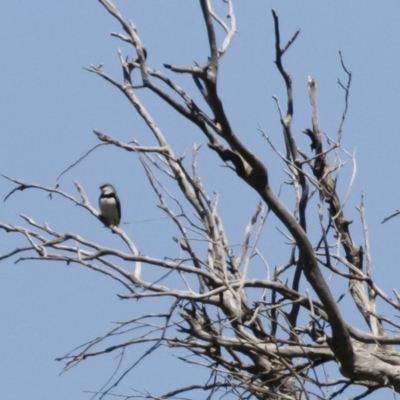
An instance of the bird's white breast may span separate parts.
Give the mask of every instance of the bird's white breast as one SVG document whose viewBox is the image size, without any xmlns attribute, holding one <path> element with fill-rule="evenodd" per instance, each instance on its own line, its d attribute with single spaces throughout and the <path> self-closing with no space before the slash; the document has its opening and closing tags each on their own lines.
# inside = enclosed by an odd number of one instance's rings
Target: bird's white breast
<svg viewBox="0 0 400 400">
<path fill-rule="evenodd" d="M 99 200 L 99 204 L 102 215 L 108 220 L 110 224 L 116 225 L 118 222 L 119 216 L 115 198 L 110 198 L 104 197 Z"/>
</svg>

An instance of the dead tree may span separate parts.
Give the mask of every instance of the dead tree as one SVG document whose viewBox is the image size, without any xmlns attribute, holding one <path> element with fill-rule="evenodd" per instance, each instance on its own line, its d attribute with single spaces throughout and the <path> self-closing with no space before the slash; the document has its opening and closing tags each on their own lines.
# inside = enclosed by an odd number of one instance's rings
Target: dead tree
<svg viewBox="0 0 400 400">
<path fill-rule="evenodd" d="M 361 388 L 360 398 L 387 386 L 400 393 L 400 356 L 392 346 L 400 343 L 399 324 L 378 312 L 376 302 L 377 297 L 398 312 L 400 297 L 392 298 L 378 287 L 372 276 L 367 228 L 362 200 L 359 209 L 365 240 L 363 244 L 355 243 L 350 236 L 350 224 L 337 189 L 336 179 L 341 167 L 340 155 L 346 154 L 340 143 L 347 112 L 351 75 L 340 57 L 347 81 L 342 85 L 345 102 L 342 118 L 335 140 L 323 134 L 318 119 L 316 82 L 309 77 L 308 90 L 311 107 L 311 125 L 304 127 L 304 133 L 310 140 L 311 150 L 300 149 L 292 129 L 292 117 L 295 104 L 290 76 L 283 64 L 283 57 L 297 38 L 299 31 L 285 44 L 281 42 L 278 16 L 272 11 L 275 34 L 275 62 L 286 90 L 285 108 L 275 97 L 285 145 L 283 152 L 261 131 L 276 153 L 276 160 L 263 160 L 256 150 L 248 148 L 233 129 L 218 90 L 219 61 L 229 48 L 236 29 L 232 0 L 224 0 L 228 16 L 224 18 L 214 13 L 210 0 L 199 0 L 207 34 L 209 54 L 206 63 L 187 66 L 165 64 L 166 73 L 148 66 L 146 50 L 134 23 L 123 17 L 111 0 L 100 0 L 101 5 L 121 24 L 122 31 L 113 35 L 131 46 L 132 54 L 125 56 L 120 52 L 123 81 L 108 75 L 101 66 L 91 65 L 88 70 L 112 84 L 123 94 L 146 124 L 157 145 L 151 146 L 135 142 L 127 143 L 99 131 L 94 131 L 99 141 L 111 144 L 139 158 L 143 166 L 143 175 L 154 191 L 161 209 L 179 232 L 174 257 L 159 258 L 141 252 L 122 228 L 109 227 L 127 247 L 125 251 L 105 247 L 72 233 L 59 232 L 24 215 L 24 227 L 0 222 L 0 229 L 25 237 L 27 244 L 1 256 L 2 260 L 17 256 L 16 262 L 31 260 L 51 260 L 82 265 L 118 281 L 125 291 L 121 298 L 142 303 L 155 296 L 170 304 L 168 313 L 144 314 L 125 322 L 80 349 L 61 358 L 68 369 L 88 358 L 133 346 L 148 345 L 144 354 L 106 388 L 98 393 L 99 397 L 113 394 L 119 381 L 132 369 L 139 368 L 142 359 L 162 346 L 185 351 L 187 356 L 180 359 L 209 369 L 210 376 L 207 382 L 181 386 L 167 393 L 133 394 L 125 398 L 182 398 L 199 389 L 210 398 L 219 398 L 224 394 L 243 399 L 290 399 L 333 398 L 354 384 Z M 234 248 L 218 210 L 218 197 L 207 193 L 197 169 L 199 147 L 194 145 L 190 168 L 183 157 L 176 155 L 169 141 L 141 100 L 142 91 L 149 92 L 198 129 L 204 136 L 209 156 L 218 157 L 231 171 L 231 177 L 239 188 L 247 185 L 261 198 L 247 225 L 241 245 Z M 273 274 L 254 277 L 248 273 L 252 263 L 263 263 L 266 272 L 269 256 L 263 249 L 262 233 L 268 216 L 274 214 L 279 221 L 278 228 L 286 241 L 287 263 L 275 268 Z M 27 189 L 41 190 L 53 196 L 62 196 L 99 219 L 99 212 L 90 203 L 83 188 L 76 182 L 79 199 L 61 190 L 7 178 L 16 185 L 10 194 Z M 328 274 L 336 276 L 343 294 L 352 300 L 369 328 L 364 331 L 345 321 L 340 302 L 336 301 L 327 282 Z M 277 158 L 285 169 L 293 190 L 293 209 L 289 209 L 271 187 L 269 177 L 276 172 Z M 145 281 L 140 269 L 147 264 L 159 269 L 161 276 L 157 282 Z M 174 80 L 176 74 L 190 76 L 194 87 L 182 88 Z M 328 363 L 338 378 L 332 381 L 322 372 Z M 121 331 L 131 329 L 131 339 L 121 342 L 117 340 Z M 177 196 L 167 189 L 160 175 L 174 183 Z M 216 26 L 226 33 L 221 43 L 217 41 Z M 193 91 L 203 99 L 201 103 L 194 101 Z M 318 232 L 318 238 L 309 234 L 310 226 Z M 102 346 L 105 339 L 113 340 L 113 344 Z M 388 335 L 386 326 L 397 332 Z"/>
</svg>

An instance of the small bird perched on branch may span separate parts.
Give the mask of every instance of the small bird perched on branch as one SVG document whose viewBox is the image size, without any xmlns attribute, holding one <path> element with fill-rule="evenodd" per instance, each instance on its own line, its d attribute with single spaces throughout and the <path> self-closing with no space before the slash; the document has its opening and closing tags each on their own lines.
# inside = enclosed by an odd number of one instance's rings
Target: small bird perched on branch
<svg viewBox="0 0 400 400">
<path fill-rule="evenodd" d="M 121 216 L 121 209 L 120 202 L 115 189 L 111 184 L 106 183 L 99 186 L 101 193 L 99 200 L 99 207 L 101 212 L 100 219 L 105 225 L 109 227 L 114 226 L 118 226 L 120 222 Z"/>
</svg>

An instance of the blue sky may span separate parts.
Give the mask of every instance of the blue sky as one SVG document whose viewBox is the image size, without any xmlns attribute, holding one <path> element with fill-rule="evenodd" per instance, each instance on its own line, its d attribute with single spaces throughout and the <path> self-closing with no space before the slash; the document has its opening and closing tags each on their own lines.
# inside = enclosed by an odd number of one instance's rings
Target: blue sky
<svg viewBox="0 0 400 400">
<path fill-rule="evenodd" d="M 400 100 L 400 81 L 398 77 L 400 28 L 398 22 L 400 3 L 393 1 L 383 3 L 368 1 L 234 1 L 238 30 L 230 49 L 220 63 L 220 90 L 235 130 L 245 143 L 267 158 L 275 191 L 279 189 L 283 169 L 259 133 L 260 126 L 280 147 L 283 143 L 273 94 L 284 102 L 284 87 L 274 65 L 272 7 L 280 17 L 282 41 L 288 40 L 299 27 L 301 34 L 283 60 L 294 82 L 295 106 L 294 129 L 301 145 L 308 149 L 308 144 L 300 131 L 311 125 L 306 76 L 311 76 L 317 81 L 320 117 L 323 131 L 335 137 L 343 107 L 343 93 L 337 84 L 338 77 L 345 81 L 338 54 L 341 49 L 347 67 L 353 74 L 349 112 L 345 127 L 343 143 L 348 152 L 357 154 L 357 177 L 345 211 L 354 222 L 352 234 L 363 243 L 356 206 L 364 192 L 371 241 L 374 272 L 378 284 L 389 293 L 398 283 L 398 256 L 400 217 L 381 226 L 381 220 L 400 206 L 398 175 L 399 126 L 396 122 Z M 82 68 L 90 65 L 104 63 L 104 70 L 117 78 L 121 77 L 117 54 L 118 47 L 127 55 L 132 54 L 126 45 L 108 35 L 120 27 L 97 1 L 75 0 L 66 2 L 17 0 L 0 4 L 1 67 L 0 126 L 3 140 L 0 149 L 0 173 L 26 181 L 52 186 L 60 172 L 98 142 L 91 130 L 97 129 L 126 141 L 136 138 L 143 144 L 153 144 L 153 140 L 124 97 L 108 84 Z M 2 343 L 0 355 L 1 399 L 86 399 L 107 380 L 115 365 L 115 355 L 88 361 L 59 376 L 64 364 L 53 360 L 81 344 L 107 331 L 113 322 L 131 318 L 139 304 L 117 300 L 122 288 L 103 277 L 82 268 L 58 264 L 30 262 L 14 265 L 12 259 L 0 263 L 0 336 Z M 163 235 L 169 231 L 137 160 L 132 154 L 103 146 L 61 179 L 61 189 L 74 193 L 73 181 L 78 179 L 95 206 L 100 182 L 109 181 L 116 185 L 123 204 L 123 220 L 140 251 L 162 257 L 169 245 Z M 162 63 L 183 64 L 202 63 L 207 55 L 200 10 L 196 1 L 131 0 L 116 2 L 124 15 L 134 21 L 149 53 L 148 61 L 153 68 L 163 69 Z M 56 229 L 76 232 L 108 245 L 121 245 L 95 219 L 61 199 L 50 200 L 42 193 L 30 191 L 16 194 L 0 205 L 0 221 L 24 225 L 18 214 L 27 214 L 39 222 L 48 222 Z M 219 167 L 220 161 L 204 145 L 200 157 L 200 170 L 206 174 L 205 181 L 208 189 L 221 191 L 221 207 L 228 229 L 241 229 L 244 222 L 236 219 L 237 211 L 257 201 L 257 197 L 226 170 Z M 179 153 L 206 139 L 157 100 L 143 93 L 144 102 Z M 158 385 L 167 387 L 175 372 L 168 370 L 167 352 L 165 358 L 146 361 L 166 364 L 161 378 L 142 370 L 131 376 L 122 388 L 150 389 Z M 0 232 L 0 255 L 24 242 L 19 238 Z M 14 187 L 2 178 L 0 185 L 0 199 Z M 345 187 L 352 169 L 348 159 L 343 175 Z M 183 77 L 175 77 L 180 84 L 193 88 Z M 239 192 L 234 205 L 230 196 Z"/>
</svg>

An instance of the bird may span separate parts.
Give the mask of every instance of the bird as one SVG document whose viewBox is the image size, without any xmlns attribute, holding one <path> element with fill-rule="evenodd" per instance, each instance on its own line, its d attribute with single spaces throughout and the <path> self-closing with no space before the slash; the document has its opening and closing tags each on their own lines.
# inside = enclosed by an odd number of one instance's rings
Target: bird
<svg viewBox="0 0 400 400">
<path fill-rule="evenodd" d="M 101 194 L 99 198 L 99 207 L 102 214 L 98 217 L 105 225 L 109 227 L 113 226 L 118 227 L 121 217 L 121 207 L 119 199 L 114 186 L 108 183 L 105 183 L 99 186 L 99 188 L 101 190 Z"/>
</svg>

